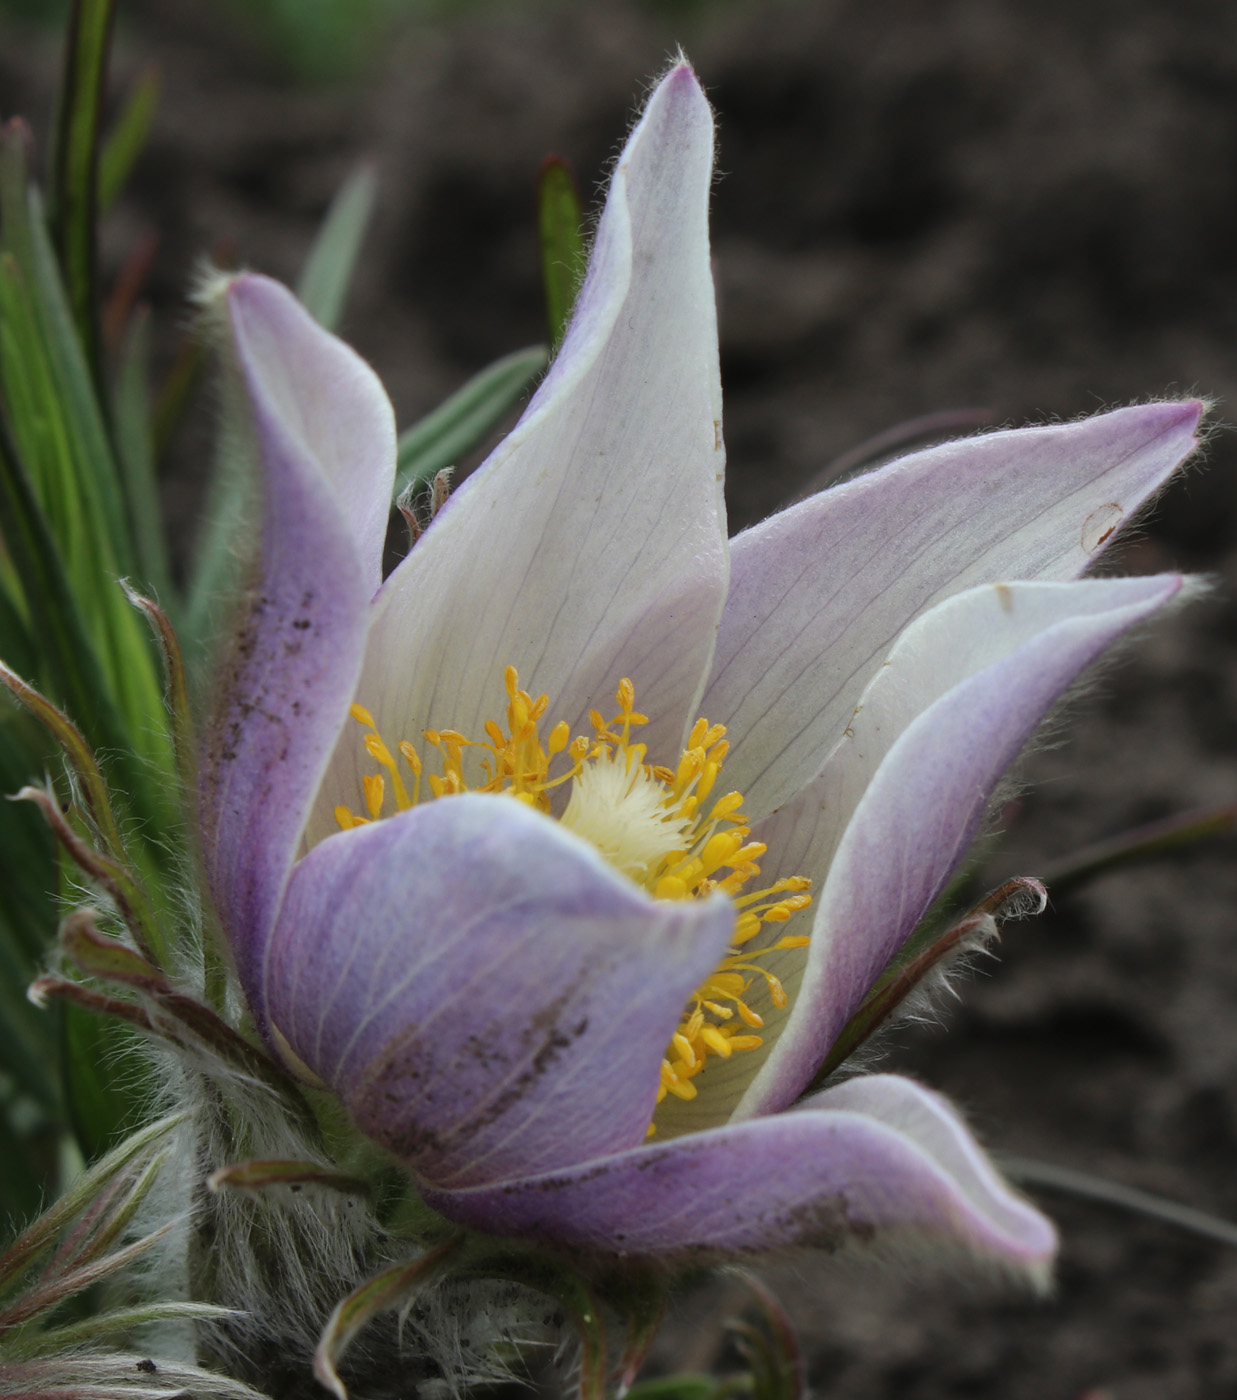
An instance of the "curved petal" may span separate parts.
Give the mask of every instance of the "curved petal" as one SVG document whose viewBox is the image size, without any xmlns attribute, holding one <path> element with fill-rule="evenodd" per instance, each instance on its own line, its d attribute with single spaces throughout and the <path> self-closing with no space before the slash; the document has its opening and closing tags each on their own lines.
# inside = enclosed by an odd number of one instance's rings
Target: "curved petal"
<svg viewBox="0 0 1237 1400">
<path fill-rule="evenodd" d="M 1070 579 L 1083 573 L 1114 534 L 1193 450 L 1202 405 L 1193 403 L 1144 404 L 1071 424 L 995 433 L 929 449 L 822 493 L 741 534 L 732 543 L 732 583 L 701 713 L 729 727 L 728 779 L 744 793 L 753 817 L 775 810 L 817 771 L 893 642 L 912 619 L 942 599 L 972 586 L 1004 579 Z"/>
<path fill-rule="evenodd" d="M 1124 632 L 1173 598 L 1184 584 L 1178 575 L 1059 584 L 998 584 L 969 591 L 939 605 L 908 628 L 858 706 L 845 739 L 803 795 L 755 830 L 777 856 L 801 869 L 827 872 L 816 906 L 812 940 L 805 962 L 784 966 L 788 992 L 802 978 L 788 1016 L 770 1015 L 763 1064 L 734 1112 L 742 1117 L 778 1109 L 796 1098 L 871 985 L 929 909 L 975 838 L 994 788 L 1043 718 L 1082 671 Z"/>
<path fill-rule="evenodd" d="M 200 794 L 207 876 L 247 994 L 262 1021 L 259 968 L 265 943 L 309 809 L 346 715 L 361 665 L 369 602 L 375 587 L 395 460 L 395 435 L 391 409 L 376 378 L 351 350 L 317 326 L 285 289 L 263 278 L 241 277 L 229 283 L 223 297 L 241 379 L 251 407 L 253 443 L 262 472 L 263 512 L 256 580 L 245 602 L 230 656 L 223 665 L 203 752 Z"/>
<path fill-rule="evenodd" d="M 668 1101 L 658 1110 L 659 1131 L 675 1135 L 782 1108 L 800 1094 L 845 1021 L 930 905 L 972 842 L 994 787 L 1045 714 L 1084 668 L 1125 629 L 1144 618 L 1178 592 L 1183 580 L 1173 577 L 984 586 L 950 598 L 911 624 L 854 710 L 845 736 L 816 780 L 751 833 L 769 848 L 761 863 L 764 879 L 804 873 L 816 881 L 813 910 L 798 916 L 787 932 L 806 932 L 805 920 L 814 919 L 810 948 L 770 953 L 760 963 L 780 979 L 788 995 L 788 1008 L 778 1010 L 758 982 L 746 998 L 765 1020 L 762 1047 L 709 1067 L 692 1102 Z"/>
<path fill-rule="evenodd" d="M 485 720 L 502 714 L 504 666 L 516 665 L 526 689 L 551 695 L 552 717 L 579 727 L 591 706 L 607 708 L 619 679 L 631 676 L 640 705 L 658 720 L 645 737 L 655 751 L 677 745 L 699 695 L 712 653 L 727 581 L 716 328 L 707 229 L 713 138 L 711 113 L 690 69 L 681 64 L 656 89 L 616 168 L 578 307 L 558 358 L 520 423 L 442 512 L 381 591 L 359 696 L 387 735 L 419 743 L 425 727 L 479 734 Z M 332 806 L 358 792 L 360 744 L 344 747 L 320 811 L 325 833 Z"/>
<path fill-rule="evenodd" d="M 300 862 L 292 879 L 268 959 L 267 988 L 271 1018 L 298 1057 L 335 1089 L 361 1130 L 439 1185 L 469 1185 L 562 1166 L 641 1142 L 652 1115 L 663 1055 L 690 993 L 719 961 L 734 927 L 729 900 L 655 902 L 604 862 L 593 848 L 511 798 L 465 794 L 435 801 L 321 843 Z"/>
<path fill-rule="evenodd" d="M 521 1236 L 588 1251 L 684 1260 L 762 1252 L 790 1246 L 867 1249 L 881 1257 L 898 1248 L 940 1257 L 951 1250 L 996 1264 L 1041 1282 L 1055 1248 L 1055 1233 L 1045 1217 L 1013 1195 L 943 1099 L 894 1076 L 870 1076 L 817 1096 L 798 1111 L 737 1124 L 581 1164 L 574 1169 L 464 1192 L 427 1191 L 427 1202 L 450 1218 L 493 1234 Z"/>
</svg>

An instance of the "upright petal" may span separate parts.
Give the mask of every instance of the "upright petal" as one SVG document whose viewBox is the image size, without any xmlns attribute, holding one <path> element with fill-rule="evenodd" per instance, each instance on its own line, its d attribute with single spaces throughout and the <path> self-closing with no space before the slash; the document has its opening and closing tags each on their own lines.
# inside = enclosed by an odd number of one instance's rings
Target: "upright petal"
<svg viewBox="0 0 1237 1400">
<path fill-rule="evenodd" d="M 380 579 L 380 556 L 395 462 L 394 415 L 377 379 L 352 351 L 320 328 L 283 288 L 261 277 L 240 277 L 222 294 L 237 363 L 251 410 L 253 443 L 262 473 L 262 520 L 255 580 L 245 600 L 230 656 L 225 660 L 203 751 L 201 798 L 206 866 L 211 889 L 247 992 L 261 1019 L 259 964 L 309 808 L 346 715 L 361 665 L 369 601 Z"/>
<path fill-rule="evenodd" d="M 801 980 L 788 1017 L 770 1011 L 763 1064 L 734 1112 L 741 1118 L 782 1108 L 802 1091 L 843 1025 L 944 887 L 977 834 L 994 787 L 1042 719 L 1070 685 L 1120 634 L 1174 597 L 1183 585 L 1179 575 L 1060 584 L 999 584 L 970 590 L 940 604 L 907 629 L 857 707 L 845 737 L 818 778 L 793 802 L 754 831 L 778 856 L 770 865 L 825 873 L 807 958 L 784 965 L 788 992 Z"/>
<path fill-rule="evenodd" d="M 623 675 L 634 679 L 641 706 L 660 721 L 649 742 L 673 749 L 698 698 L 711 657 L 727 581 L 716 329 L 707 229 L 713 139 L 711 113 L 690 69 L 681 64 L 657 87 L 614 172 L 585 284 L 561 352 L 520 423 L 449 503 L 380 593 L 359 697 L 385 730 L 418 742 L 426 726 L 474 733 L 502 707 L 504 666 L 515 664 L 527 689 L 550 694 L 557 716 L 577 726 L 591 705 L 606 704 Z M 358 790 L 354 745 L 339 762 L 322 814 Z"/>
<path fill-rule="evenodd" d="M 745 794 L 753 817 L 774 810 L 815 773 L 842 732 L 864 687 L 906 625 L 936 602 L 972 586 L 1004 579 L 1069 579 L 1081 575 L 1115 534 L 1195 447 L 1199 403 L 1164 403 L 1125 409 L 1072 424 L 995 433 L 932 448 L 822 493 L 736 537 L 732 552 L 732 582 L 702 713 L 729 726 L 728 778 Z"/>
<path fill-rule="evenodd" d="M 691 1262 L 798 1246 L 869 1251 L 877 1257 L 908 1250 L 942 1263 L 961 1253 L 1042 1283 L 1055 1248 L 1054 1229 L 1036 1210 L 1012 1195 L 944 1100 L 897 1076 L 869 1076 L 818 1095 L 797 1111 L 715 1129 L 502 1186 L 426 1195 L 430 1204 L 453 1219 L 488 1232 L 536 1239 L 585 1251 Z"/>
<path fill-rule="evenodd" d="M 464 794 L 440 799 L 312 848 L 295 871 L 272 943 L 267 986 L 271 1019 L 297 1056 L 335 1089 L 360 1129 L 437 1185 L 466 1186 L 563 1166 L 640 1143 L 652 1116 L 662 1058 L 690 993 L 717 963 L 734 929 L 730 901 L 653 901 L 558 824 L 508 797 Z"/>
</svg>

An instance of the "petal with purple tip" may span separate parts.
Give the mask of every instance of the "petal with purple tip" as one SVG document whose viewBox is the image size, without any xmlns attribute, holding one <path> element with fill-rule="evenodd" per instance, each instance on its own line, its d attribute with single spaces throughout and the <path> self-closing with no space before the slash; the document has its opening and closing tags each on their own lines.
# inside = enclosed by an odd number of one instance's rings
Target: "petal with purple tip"
<svg viewBox="0 0 1237 1400">
<path fill-rule="evenodd" d="M 800 1093 L 843 1025 L 939 894 L 977 834 L 993 789 L 1048 711 L 1086 667 L 1127 630 L 1176 596 L 1184 582 L 1178 574 L 1151 577 L 985 586 L 948 599 L 908 627 L 857 708 L 845 738 L 806 791 L 754 831 L 784 861 L 810 872 L 827 871 L 817 903 L 811 944 L 804 962 L 784 967 L 788 989 L 803 978 L 788 1016 L 771 1015 L 764 1062 L 735 1111 L 742 1117 L 781 1109 Z"/>
<path fill-rule="evenodd" d="M 816 1096 L 797 1111 L 720 1128 L 534 1177 L 466 1191 L 428 1191 L 428 1203 L 451 1218 L 490 1233 L 516 1235 L 592 1252 L 623 1252 L 636 1256 L 683 1260 L 751 1254 L 792 1246 L 869 1248 L 880 1255 L 900 1247 L 940 1258 L 953 1251 L 1041 1281 L 1056 1245 L 1052 1225 L 1008 1189 L 943 1099 L 895 1076 L 870 1076 Z"/>
<path fill-rule="evenodd" d="M 1067 579 L 1080 576 L 1110 539 L 1196 446 L 1199 403 L 1163 403 L 1129 408 L 1067 425 L 994 433 L 933 448 L 826 491 L 768 520 L 733 540 L 731 588 L 702 712 L 729 727 L 728 777 L 746 796 L 753 817 L 776 809 L 818 769 L 894 640 L 915 617 L 950 594 L 1000 579 Z"/>
<path fill-rule="evenodd" d="M 484 721 L 502 711 L 504 666 L 514 665 L 531 693 L 547 692 L 573 730 L 629 675 L 655 723 L 646 740 L 655 748 L 677 746 L 697 699 L 711 658 L 727 582 L 716 327 L 706 222 L 713 146 L 711 112 L 689 68 L 680 65 L 656 89 L 614 172 L 584 288 L 561 351 L 520 423 L 443 510 L 379 595 L 359 700 L 373 712 L 383 732 L 419 743 L 425 727 L 479 734 Z M 328 832 L 334 803 L 355 801 L 362 755 L 348 735 L 319 810 L 320 835 Z"/>
<path fill-rule="evenodd" d="M 394 424 L 389 404 L 372 372 L 342 343 L 321 329 L 283 288 L 260 277 L 241 277 L 229 283 L 222 297 L 242 386 L 249 403 L 253 444 L 263 477 L 257 578 L 243 603 L 230 654 L 224 663 L 203 751 L 201 789 L 204 853 L 210 885 L 245 988 L 261 1021 L 260 967 L 263 950 L 307 815 L 347 712 L 362 660 L 367 613 L 378 576 L 381 541 L 394 466 Z"/>
<path fill-rule="evenodd" d="M 733 907 L 722 895 L 708 901 L 654 901 L 558 824 L 508 797 L 467 794 L 447 797 L 330 839 L 311 850 L 296 869 L 271 947 L 266 980 L 271 1019 L 297 1056 L 335 1089 L 360 1128 L 433 1182 L 460 1186 L 534 1172 L 618 1150 L 642 1141 L 653 1111 L 662 1057 L 692 991 L 720 959 L 733 930 Z"/>
</svg>

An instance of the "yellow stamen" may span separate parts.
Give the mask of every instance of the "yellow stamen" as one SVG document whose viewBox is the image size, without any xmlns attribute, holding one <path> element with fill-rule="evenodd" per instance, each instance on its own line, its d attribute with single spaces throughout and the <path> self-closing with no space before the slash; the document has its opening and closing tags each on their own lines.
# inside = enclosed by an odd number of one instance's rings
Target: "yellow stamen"
<svg viewBox="0 0 1237 1400">
<path fill-rule="evenodd" d="M 515 667 L 505 668 L 506 728 L 492 718 L 483 724 L 484 740 L 476 741 L 453 729 L 422 730 L 423 748 L 403 738 L 391 749 L 379 733 L 371 712 L 358 703 L 350 708 L 355 721 L 369 731 L 363 741 L 366 753 L 384 772 L 362 777 L 364 817 L 341 805 L 334 810 L 338 826 L 347 831 L 381 817 L 388 789 L 399 812 L 419 804 L 423 775 L 433 799 L 470 791 L 507 794 L 547 815 L 554 814 L 658 900 L 704 899 L 720 890 L 732 900 L 737 914 L 730 949 L 688 1003 L 663 1059 L 657 1097 L 696 1098 L 696 1079 L 713 1058 L 725 1059 L 761 1046 L 764 1018 L 746 1000 L 754 983 L 762 984 L 767 1001 L 779 1010 L 788 1004 L 782 980 L 756 960 L 808 945 L 806 934 L 788 934 L 760 947 L 751 946 L 766 925 L 782 925 L 811 903 L 810 880 L 800 876 L 782 877 L 766 888 L 750 891 L 768 847 L 751 839 L 742 793 L 731 791 L 710 802 L 729 747 L 725 728 L 699 717 L 675 766 L 649 765 L 645 747 L 632 734 L 649 720 L 635 709 L 635 686 L 625 677 L 616 688 L 617 713 L 608 719 L 597 709 L 588 711 L 593 737 L 572 734 L 565 720 L 554 723 L 543 743 L 540 727 L 551 701 L 521 689 Z M 568 782 L 572 790 L 566 809 L 551 813 L 551 793 Z M 427 752 L 441 771 L 423 773 Z"/>
</svg>

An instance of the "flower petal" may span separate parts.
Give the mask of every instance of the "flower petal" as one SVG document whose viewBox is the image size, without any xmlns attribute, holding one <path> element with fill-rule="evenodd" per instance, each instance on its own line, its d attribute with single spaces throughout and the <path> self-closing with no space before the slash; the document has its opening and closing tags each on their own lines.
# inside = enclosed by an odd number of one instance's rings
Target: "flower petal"
<svg viewBox="0 0 1237 1400">
<path fill-rule="evenodd" d="M 554 717 L 579 727 L 591 705 L 608 710 L 618 680 L 632 677 L 641 708 L 657 718 L 648 742 L 673 750 L 695 706 L 711 656 L 727 582 L 716 328 L 707 229 L 713 134 L 710 109 L 689 68 L 680 64 L 656 89 L 615 170 L 584 287 L 561 352 L 520 423 L 445 508 L 380 593 L 359 696 L 386 734 L 418 743 L 427 726 L 478 735 L 485 720 L 502 713 L 504 666 L 516 665 L 526 689 L 551 695 Z M 355 800 L 360 745 L 347 745 L 320 809 L 325 833 L 333 804 Z"/>
<path fill-rule="evenodd" d="M 659 1143 L 551 1174 L 470 1191 L 428 1191 L 427 1202 L 450 1218 L 490 1233 L 536 1239 L 583 1250 L 675 1259 L 702 1259 L 797 1246 L 869 1248 L 883 1256 L 901 1246 L 939 1259 L 950 1249 L 1006 1267 L 1040 1282 L 1055 1249 L 1054 1229 L 1037 1211 L 1013 1195 L 943 1099 L 894 1076 L 869 1076 L 816 1096 L 799 1110 Z"/>
<path fill-rule="evenodd" d="M 468 1185 L 560 1167 L 642 1142 L 653 1111 L 662 1057 L 691 992 L 720 959 L 733 929 L 733 907 L 722 895 L 711 901 L 655 902 L 558 824 L 508 797 L 466 794 L 440 799 L 324 842 L 310 851 L 296 869 L 270 950 L 267 991 L 272 1020 L 298 1057 L 335 1089 L 361 1130 L 439 1185 Z"/>
<path fill-rule="evenodd" d="M 753 831 L 777 853 L 777 867 L 827 873 L 817 901 L 812 941 L 805 960 L 768 960 L 794 997 L 789 1015 L 770 1010 L 765 1035 L 764 1062 L 734 1112 L 741 1118 L 782 1108 L 802 1091 L 839 1031 L 942 890 L 976 836 L 995 785 L 1046 714 L 1071 684 L 1118 636 L 1174 597 L 1184 582 L 1178 574 L 1153 577 L 983 586 L 946 600 L 907 629 L 857 707 L 845 738 L 805 793 Z"/>
<path fill-rule="evenodd" d="M 241 380 L 251 408 L 253 443 L 264 476 L 257 580 L 245 603 L 230 658 L 225 661 L 204 746 L 200 792 L 207 873 L 218 911 L 256 1014 L 262 1019 L 259 971 L 262 953 L 309 808 L 347 712 L 361 664 L 369 602 L 379 578 L 380 553 L 395 463 L 394 415 L 376 378 L 352 351 L 317 325 L 284 288 L 264 278 L 245 276 L 231 281 L 223 295 Z"/>
<path fill-rule="evenodd" d="M 939 600 L 973 586 L 1003 579 L 1068 579 L 1080 575 L 1121 527 L 1195 447 L 1200 403 L 1163 403 L 1129 408 L 1068 425 L 994 433 L 930 449 L 828 490 L 766 521 L 733 540 L 731 587 L 702 713 L 729 726 L 728 780 L 745 793 L 753 817 L 775 810 L 816 771 L 850 719 L 854 705 L 901 630 Z"/>
</svg>

